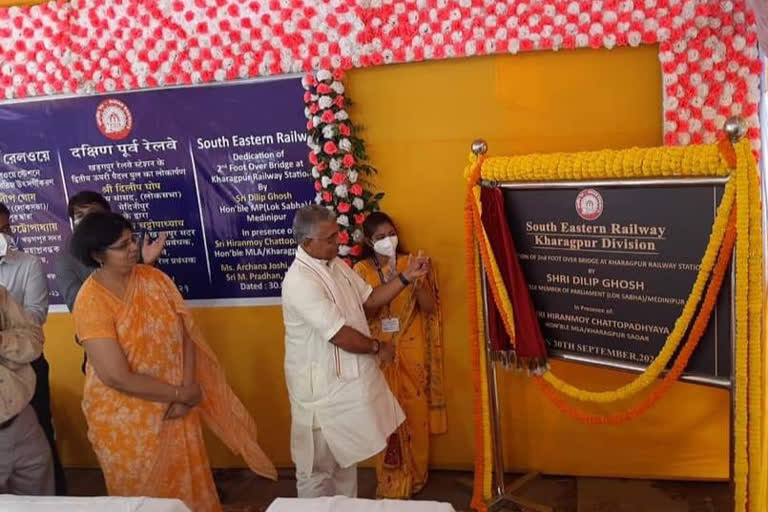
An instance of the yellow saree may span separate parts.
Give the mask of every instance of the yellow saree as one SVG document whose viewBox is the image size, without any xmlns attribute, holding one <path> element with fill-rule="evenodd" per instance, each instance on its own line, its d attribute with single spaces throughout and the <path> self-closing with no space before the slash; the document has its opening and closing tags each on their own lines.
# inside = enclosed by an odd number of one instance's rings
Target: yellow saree
<svg viewBox="0 0 768 512">
<path fill-rule="evenodd" d="M 119 343 L 132 370 L 178 385 L 183 379 L 183 346 L 185 337 L 196 345 L 196 379 L 203 392 L 203 401 L 182 419 L 164 420 L 167 404 L 143 400 L 120 392 L 103 384 L 92 367 L 88 364 L 82 406 L 88 425 L 88 437 L 100 462 L 110 495 L 179 498 L 194 512 L 219 512 L 221 508 L 213 480 L 202 435 L 201 420 L 235 453 L 241 455 L 252 470 L 262 476 L 276 480 L 276 470 L 258 445 L 256 423 L 228 385 L 216 357 L 197 328 L 173 281 L 160 271 L 141 264 L 134 269 L 125 297 L 117 298 L 92 277 L 84 283 L 75 303 L 73 316 L 79 340 L 114 339 Z"/>
<path fill-rule="evenodd" d="M 407 498 L 421 490 L 427 482 L 429 455 L 429 435 L 445 433 L 447 429 L 443 376 L 443 354 L 440 310 L 435 273 L 430 273 L 425 284 L 431 288 L 435 301 L 435 311 L 430 314 L 425 314 L 419 310 L 414 286 L 409 286 L 386 307 L 382 308 L 375 317 L 369 319 L 372 337 L 397 345 L 394 361 L 381 367 L 392 391 L 406 414 L 406 420 L 388 440 L 387 448 L 376 457 L 377 498 Z M 386 279 L 371 259 L 367 259 L 357 264 L 354 268 L 364 280 L 376 288 Z M 381 320 L 398 318 L 399 330 L 395 332 L 383 332 Z M 407 256 L 398 255 L 396 265 L 396 272 L 400 272 L 407 267 Z"/>
</svg>

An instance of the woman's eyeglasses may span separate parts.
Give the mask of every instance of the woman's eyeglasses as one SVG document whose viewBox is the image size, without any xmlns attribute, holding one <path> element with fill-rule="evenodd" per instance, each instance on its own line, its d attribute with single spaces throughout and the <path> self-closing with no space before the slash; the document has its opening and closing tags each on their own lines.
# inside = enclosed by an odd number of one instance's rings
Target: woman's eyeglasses
<svg viewBox="0 0 768 512">
<path fill-rule="evenodd" d="M 137 244 L 139 240 L 139 235 L 133 233 L 130 238 L 111 246 L 107 247 L 107 250 L 120 251 L 126 250 L 132 246 Z"/>
</svg>

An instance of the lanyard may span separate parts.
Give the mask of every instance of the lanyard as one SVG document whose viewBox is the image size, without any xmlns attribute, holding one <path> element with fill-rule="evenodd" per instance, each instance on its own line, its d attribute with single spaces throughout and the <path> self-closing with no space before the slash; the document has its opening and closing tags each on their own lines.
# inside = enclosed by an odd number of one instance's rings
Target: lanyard
<svg viewBox="0 0 768 512">
<path fill-rule="evenodd" d="M 384 277 L 383 270 L 379 261 L 374 254 L 372 258 L 374 264 L 377 270 L 378 274 L 380 278 L 381 284 L 386 284 L 385 275 Z M 395 258 L 395 269 L 396 271 L 397 264 L 396 255 Z"/>
</svg>

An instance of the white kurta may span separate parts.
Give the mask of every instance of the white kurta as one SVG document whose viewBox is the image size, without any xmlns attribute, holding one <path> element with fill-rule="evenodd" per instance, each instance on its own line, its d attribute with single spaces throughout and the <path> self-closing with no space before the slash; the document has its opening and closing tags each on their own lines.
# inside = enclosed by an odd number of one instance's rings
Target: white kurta
<svg viewBox="0 0 768 512">
<path fill-rule="evenodd" d="M 391 392 L 374 355 L 348 353 L 329 342 L 344 324 L 370 336 L 363 306 L 373 289 L 338 257 L 329 262 L 312 258 L 299 246 L 294 262 L 285 275 L 282 286 L 282 304 L 285 329 L 285 374 L 291 405 L 292 422 L 291 433 L 291 453 L 298 472 L 311 473 L 314 455 L 312 428 L 320 428 L 337 463 L 342 467 L 348 467 L 376 454 L 385 448 L 387 438 L 405 419 L 404 413 Z"/>
</svg>

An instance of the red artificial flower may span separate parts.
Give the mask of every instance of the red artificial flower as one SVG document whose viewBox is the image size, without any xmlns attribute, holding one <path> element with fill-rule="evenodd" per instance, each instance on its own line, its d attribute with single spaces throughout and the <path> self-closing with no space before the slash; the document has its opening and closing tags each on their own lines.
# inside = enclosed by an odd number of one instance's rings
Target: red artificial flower
<svg viewBox="0 0 768 512">
<path fill-rule="evenodd" d="M 316 165 L 319 172 L 322 172 L 328 169 L 328 164 L 325 162 L 320 162 L 316 164 Z"/>
<path fill-rule="evenodd" d="M 333 112 L 330 110 L 326 110 L 321 114 L 321 119 L 323 123 L 329 124 L 335 121 L 335 117 Z"/>
<path fill-rule="evenodd" d="M 327 141 L 323 146 L 323 150 L 326 154 L 331 155 L 335 155 L 338 151 L 338 149 L 336 145 L 333 141 Z"/>
<path fill-rule="evenodd" d="M 350 136 L 351 134 L 351 130 L 349 126 L 345 123 L 341 123 L 339 126 L 339 130 L 341 134 L 342 135 L 346 137 Z"/>
<path fill-rule="evenodd" d="M 335 172 L 332 176 L 332 183 L 335 185 L 340 185 L 345 183 L 347 179 L 346 174 L 345 174 L 341 172 Z"/>
<path fill-rule="evenodd" d="M 317 156 L 314 152 L 310 152 L 309 155 L 309 162 L 313 165 L 319 165 L 319 161 Z"/>
<path fill-rule="evenodd" d="M 340 69 L 337 69 L 333 71 L 333 76 L 334 80 L 340 81 L 344 79 L 344 71 Z"/>
<path fill-rule="evenodd" d="M 360 245 L 356 245 L 351 248 L 350 253 L 351 255 L 356 257 L 361 255 L 362 251 L 362 246 Z"/>
<path fill-rule="evenodd" d="M 361 185 L 357 183 L 356 183 L 349 188 L 349 192 L 353 195 L 357 196 L 361 196 L 363 194 L 363 190 Z"/>
<path fill-rule="evenodd" d="M 308 104 L 311 102 L 311 93 L 308 91 L 307 90 L 304 94 L 304 102 Z"/>
<path fill-rule="evenodd" d="M 315 190 L 319 192 L 320 191 L 322 190 L 322 185 L 320 180 L 315 180 L 314 185 Z"/>
<path fill-rule="evenodd" d="M 315 114 L 319 111 L 319 107 L 317 103 L 312 103 L 309 107 L 309 111 L 311 114 Z"/>
<path fill-rule="evenodd" d="M 347 257 L 346 257 L 342 259 L 343 262 L 350 267 L 352 267 L 352 262 L 351 258 Z"/>
<path fill-rule="evenodd" d="M 342 163 L 345 167 L 349 168 L 352 167 L 355 163 L 355 159 L 353 155 L 351 154 L 347 154 L 343 157 L 342 162 Z"/>
<path fill-rule="evenodd" d="M 363 224 L 366 218 L 366 215 L 362 213 L 358 214 L 355 214 L 354 217 L 355 223 L 356 225 L 360 225 Z"/>
<path fill-rule="evenodd" d="M 327 94 L 331 92 L 330 88 L 327 84 L 323 83 L 322 83 L 317 86 L 317 90 L 318 94 Z"/>
<path fill-rule="evenodd" d="M 313 129 L 314 127 L 313 119 L 312 121 L 311 119 L 307 121 L 306 129 L 308 130 L 308 131 Z"/>
<path fill-rule="evenodd" d="M 312 73 L 307 73 L 305 76 L 305 82 L 306 82 L 308 86 L 312 86 L 316 85 L 316 82 L 314 77 Z"/>
<path fill-rule="evenodd" d="M 340 108 L 344 108 L 345 104 L 345 97 L 340 95 L 335 98 L 333 102 L 336 107 Z"/>
<path fill-rule="evenodd" d="M 328 203 L 332 201 L 333 197 L 331 193 L 327 191 L 324 191 L 322 194 L 322 200 Z"/>
<path fill-rule="evenodd" d="M 350 237 L 347 231 L 340 231 L 338 237 L 338 241 L 340 244 L 347 245 L 349 242 Z"/>
<path fill-rule="evenodd" d="M 347 213 L 349 212 L 351 208 L 351 203 L 342 202 L 337 205 L 337 210 L 341 213 Z"/>
</svg>

